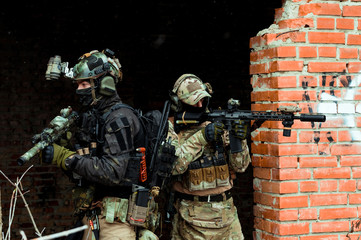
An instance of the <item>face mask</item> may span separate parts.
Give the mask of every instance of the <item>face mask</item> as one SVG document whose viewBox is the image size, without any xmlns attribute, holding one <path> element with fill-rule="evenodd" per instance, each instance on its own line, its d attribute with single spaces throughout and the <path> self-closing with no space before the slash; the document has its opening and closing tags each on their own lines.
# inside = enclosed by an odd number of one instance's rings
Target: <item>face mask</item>
<svg viewBox="0 0 361 240">
<path fill-rule="evenodd" d="M 89 87 L 90 88 L 82 89 L 78 89 L 77 88 L 76 93 L 79 97 L 79 101 L 81 105 L 86 107 L 87 106 L 91 106 L 89 105 L 93 102 L 92 93 L 91 94 L 92 89 Z"/>
<path fill-rule="evenodd" d="M 197 107 L 186 104 L 184 104 L 184 111 L 195 113 L 198 113 L 205 112 L 209 104 L 209 98 L 204 98 L 204 100 L 202 104 L 202 107 Z"/>
</svg>

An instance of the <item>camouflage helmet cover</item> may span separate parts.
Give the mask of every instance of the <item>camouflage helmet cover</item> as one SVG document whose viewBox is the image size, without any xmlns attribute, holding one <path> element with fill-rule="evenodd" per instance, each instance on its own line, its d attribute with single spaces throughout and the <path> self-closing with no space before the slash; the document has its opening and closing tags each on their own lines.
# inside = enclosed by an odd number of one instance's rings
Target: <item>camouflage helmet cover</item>
<svg viewBox="0 0 361 240">
<path fill-rule="evenodd" d="M 205 97 L 211 97 L 211 96 L 207 91 L 206 85 L 204 84 L 203 84 L 202 80 L 193 74 L 183 74 L 183 75 L 179 77 L 177 81 L 175 83 L 173 89 L 173 91 L 178 97 L 181 101 L 187 104 L 192 105 L 196 104 L 198 101 Z"/>
<path fill-rule="evenodd" d="M 94 50 L 89 53 L 83 55 L 78 59 L 80 60 L 73 68 L 73 79 L 77 81 L 78 80 L 94 79 L 107 73 L 108 72 L 115 78 L 117 83 L 121 78 L 122 74 L 120 68 L 121 68 L 120 64 L 113 59 L 107 56 L 103 53 L 96 50 Z"/>
</svg>

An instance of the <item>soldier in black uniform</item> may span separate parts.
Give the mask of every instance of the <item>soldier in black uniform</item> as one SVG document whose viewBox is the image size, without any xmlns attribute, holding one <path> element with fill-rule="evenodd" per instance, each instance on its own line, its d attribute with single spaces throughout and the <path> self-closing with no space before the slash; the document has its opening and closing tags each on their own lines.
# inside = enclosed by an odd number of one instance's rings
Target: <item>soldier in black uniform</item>
<svg viewBox="0 0 361 240">
<path fill-rule="evenodd" d="M 92 234 L 98 239 L 136 239 L 136 230 L 127 220 L 129 198 L 132 193 L 132 184 L 139 184 L 139 157 L 136 157 L 136 150 L 144 145 L 144 131 L 138 118 L 132 109 L 125 107 L 116 91 L 116 84 L 122 80 L 121 66 L 111 51 L 100 52 L 95 50 L 81 56 L 78 63 L 73 67 L 73 79 L 78 85 L 76 93 L 79 97 L 81 108 L 78 127 L 74 135 L 75 137 L 74 151 L 56 144 L 50 145 L 42 151 L 43 162 L 51 162 L 59 166 L 77 182 L 77 187 L 73 189 L 76 209 L 74 213 L 83 217 L 83 224 L 93 225 L 94 231 L 87 229 L 83 235 L 83 239 L 92 239 Z M 153 237 L 148 239 L 158 239 L 155 235 L 149 231 L 145 235 Z"/>
</svg>

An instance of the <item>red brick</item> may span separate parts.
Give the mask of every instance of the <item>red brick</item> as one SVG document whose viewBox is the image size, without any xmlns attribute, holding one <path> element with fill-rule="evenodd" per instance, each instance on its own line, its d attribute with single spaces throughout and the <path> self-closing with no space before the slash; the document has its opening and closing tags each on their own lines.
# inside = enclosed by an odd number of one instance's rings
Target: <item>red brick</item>
<svg viewBox="0 0 361 240">
<path fill-rule="evenodd" d="M 342 208 L 320 209 L 319 212 L 319 219 L 322 220 L 338 219 L 347 218 L 356 218 L 357 216 L 357 208 L 353 207 L 355 208 Z"/>
<path fill-rule="evenodd" d="M 342 48 L 338 49 L 340 50 L 340 58 L 343 59 L 357 59 L 358 57 L 358 49 L 356 48 Z"/>
<path fill-rule="evenodd" d="M 359 156 L 340 156 L 340 166 L 360 166 L 361 164 L 361 157 Z"/>
<path fill-rule="evenodd" d="M 300 240 L 339 240 L 339 239 L 338 235 L 322 235 L 318 234 L 315 236 L 300 236 Z"/>
<path fill-rule="evenodd" d="M 357 194 L 351 194 L 350 192 L 349 197 L 349 204 L 359 204 L 357 205 L 361 204 L 361 194 L 355 193 Z"/>
<path fill-rule="evenodd" d="M 361 167 L 353 167 L 352 170 L 352 174 L 353 178 L 361 178 Z"/>
<path fill-rule="evenodd" d="M 342 62 L 309 62 L 308 65 L 308 72 L 342 72 L 346 71 L 346 63 Z"/>
<path fill-rule="evenodd" d="M 351 73 L 357 73 L 361 72 L 361 62 L 349 62 L 347 66 L 348 72 Z"/>
<path fill-rule="evenodd" d="M 345 42 L 345 33 L 341 32 L 309 32 L 308 34 L 308 38 L 310 43 L 325 43 L 340 44 L 344 44 Z"/>
<path fill-rule="evenodd" d="M 265 168 L 261 168 L 255 167 L 253 170 L 253 175 L 255 178 L 270 179 L 271 179 L 271 169 Z"/>
<path fill-rule="evenodd" d="M 270 72 L 268 70 L 268 64 L 266 63 L 263 63 L 259 64 L 251 64 L 250 67 L 250 74 L 259 74 L 266 73 Z"/>
<path fill-rule="evenodd" d="M 355 192 L 356 190 L 356 180 L 339 180 L 339 192 Z"/>
<path fill-rule="evenodd" d="M 310 224 L 307 222 L 302 222 L 298 223 L 288 223 L 277 225 L 279 226 L 279 230 L 274 232 L 275 234 L 283 236 L 286 235 L 297 235 L 308 234 L 310 230 L 310 228 L 309 230 Z"/>
<path fill-rule="evenodd" d="M 298 182 L 277 182 L 263 181 L 262 180 L 261 185 L 262 192 L 275 193 L 281 194 L 292 193 L 297 193 L 298 191 Z"/>
<path fill-rule="evenodd" d="M 361 155 L 361 149 L 359 145 L 353 144 L 336 144 L 338 145 L 333 145 L 331 148 L 331 154 L 334 155 Z"/>
<path fill-rule="evenodd" d="M 290 28 L 288 29 L 298 29 L 304 27 L 308 27 L 313 28 L 314 26 L 314 20 L 311 18 L 298 18 L 296 19 L 289 19 L 283 20 L 279 22 L 278 23 L 280 29 Z"/>
<path fill-rule="evenodd" d="M 274 234 L 268 234 L 267 232 L 263 232 L 255 231 L 253 233 L 253 239 L 271 240 L 299 240 L 298 237 L 292 237 L 288 236 L 284 237 L 278 236 L 274 236 Z"/>
<path fill-rule="evenodd" d="M 343 9 L 342 16 L 347 17 L 361 17 L 361 6 L 357 6 L 353 5 L 354 6 L 343 6 Z"/>
<path fill-rule="evenodd" d="M 320 184 L 320 192 L 335 192 L 337 191 L 337 187 L 338 185 L 337 180 L 324 180 L 319 182 Z"/>
<path fill-rule="evenodd" d="M 316 76 L 300 76 L 299 79 L 300 79 L 300 83 L 299 86 L 304 88 L 313 87 L 317 87 L 318 85 L 318 81 Z M 304 112 L 303 110 L 302 112 Z"/>
<path fill-rule="evenodd" d="M 315 179 L 330 178 L 350 178 L 351 176 L 351 169 L 346 167 L 344 168 L 320 168 L 314 169 L 314 173 L 313 176 Z"/>
<path fill-rule="evenodd" d="M 297 220 L 298 218 L 298 210 L 280 210 L 265 208 L 259 205 L 254 207 L 254 215 L 257 217 L 265 218 L 270 220 L 283 221 L 290 221 Z"/>
<path fill-rule="evenodd" d="M 337 138 L 337 132 L 335 131 L 301 131 L 299 134 L 299 141 L 300 143 L 309 142 L 307 143 L 320 142 L 318 143 L 326 142 L 328 143 L 330 138 L 334 139 L 335 141 Z"/>
<path fill-rule="evenodd" d="M 298 196 L 285 196 L 277 197 L 275 203 L 276 201 L 275 207 L 282 209 L 287 208 L 295 208 L 308 207 L 308 196 L 300 195 Z"/>
<path fill-rule="evenodd" d="M 304 16 L 310 13 L 312 13 L 315 15 L 333 15 L 337 16 L 341 15 L 341 10 L 339 4 L 318 3 L 317 3 L 312 3 L 308 4 L 300 5 L 299 10 L 299 16 Z"/>
<path fill-rule="evenodd" d="M 279 203 L 278 204 L 277 198 L 269 194 L 267 194 L 259 192 L 254 192 L 254 202 L 257 203 L 268 206 L 274 207 L 277 207 Z M 276 202 L 277 202 L 277 206 L 276 206 Z"/>
<path fill-rule="evenodd" d="M 298 164 L 297 157 L 285 157 L 265 156 L 254 156 L 253 154 L 252 159 L 252 165 L 256 167 L 262 167 L 284 168 L 294 168 L 298 166 Z"/>
<path fill-rule="evenodd" d="M 275 22 L 277 22 L 281 19 L 282 15 L 284 12 L 284 8 L 276 8 L 275 11 L 275 15 L 274 19 L 275 17 Z"/>
<path fill-rule="evenodd" d="M 310 206 L 319 206 L 338 205 L 343 205 L 347 204 L 347 194 L 312 194 L 314 195 L 310 195 Z"/>
<path fill-rule="evenodd" d="M 317 56 L 317 47 L 309 46 L 300 46 L 299 49 L 299 57 L 302 58 L 316 58 Z"/>
<path fill-rule="evenodd" d="M 286 156 L 298 154 L 305 154 L 310 155 L 317 154 L 317 146 L 314 145 L 316 144 L 306 145 L 299 145 L 291 144 L 293 145 L 285 144 L 280 145 L 272 144 L 266 144 L 260 143 L 256 145 L 252 144 L 252 152 L 255 153 L 268 155 L 279 156 Z"/>
<path fill-rule="evenodd" d="M 337 48 L 335 47 L 320 47 L 322 46 L 318 47 L 319 58 L 320 57 L 326 57 L 335 58 L 337 51 L 336 53 Z"/>
<path fill-rule="evenodd" d="M 297 142 L 297 135 L 295 134 L 289 137 L 287 137 L 283 136 L 283 132 L 281 131 L 260 131 L 258 135 L 256 135 L 258 136 L 253 138 L 253 141 L 262 141 L 278 143 L 286 143 Z"/>
<path fill-rule="evenodd" d="M 303 181 L 301 182 L 300 183 L 300 192 L 317 192 L 318 190 L 318 182 L 316 181 Z"/>
<path fill-rule="evenodd" d="M 277 77 L 271 77 L 267 78 L 255 77 L 253 78 L 251 83 L 254 89 L 255 88 L 270 88 L 274 89 L 283 88 L 296 88 L 297 86 L 297 77 L 295 76 L 279 76 Z"/>
<path fill-rule="evenodd" d="M 274 72 L 294 71 L 302 71 L 303 65 L 303 61 L 275 61 L 270 63 L 269 72 L 273 73 Z"/>
<path fill-rule="evenodd" d="M 318 217 L 318 213 L 316 208 L 308 208 L 304 209 L 299 209 L 299 219 L 302 220 L 316 220 Z"/>
<path fill-rule="evenodd" d="M 306 33 L 304 32 L 285 32 L 287 33 L 273 34 L 266 34 L 263 36 L 264 40 L 263 45 L 269 45 L 273 43 L 274 41 L 278 41 L 280 40 L 284 42 L 286 41 L 290 41 L 296 43 L 305 43 L 306 41 L 306 37 L 305 39 Z"/>
<path fill-rule="evenodd" d="M 272 169 L 272 179 L 277 180 L 289 180 L 306 179 L 310 179 L 311 175 L 311 173 L 310 169 Z"/>
<path fill-rule="evenodd" d="M 323 233 L 338 232 L 347 232 L 349 229 L 349 222 L 347 221 L 333 221 L 331 222 L 313 222 L 312 225 L 312 232 L 315 233 L 320 233 L 325 232 Z"/>
<path fill-rule="evenodd" d="M 333 18 L 317 18 L 317 29 L 334 29 L 335 27 L 335 19 Z"/>
<path fill-rule="evenodd" d="M 274 88 L 286 88 L 293 87 L 297 86 L 297 80 L 296 76 L 280 76 L 276 77 L 271 77 L 270 79 L 271 87 Z"/>
<path fill-rule="evenodd" d="M 361 19 L 358 19 L 358 28 L 356 29 L 361 30 Z"/>
<path fill-rule="evenodd" d="M 294 46 L 279 46 L 281 47 L 274 48 L 276 52 L 276 57 L 282 58 L 283 57 L 296 57 L 296 47 Z"/>
<path fill-rule="evenodd" d="M 313 157 L 299 157 L 299 164 L 300 168 L 304 168 L 328 167 L 337 167 L 337 157 L 329 157 L 315 156 Z"/>
<path fill-rule="evenodd" d="M 339 18 L 341 19 L 336 19 L 336 28 L 339 29 L 343 29 L 350 30 L 354 29 L 354 19 L 347 19 Z"/>
<path fill-rule="evenodd" d="M 347 44 L 350 45 L 361 45 L 361 35 L 359 35 L 349 34 L 348 37 Z"/>
</svg>

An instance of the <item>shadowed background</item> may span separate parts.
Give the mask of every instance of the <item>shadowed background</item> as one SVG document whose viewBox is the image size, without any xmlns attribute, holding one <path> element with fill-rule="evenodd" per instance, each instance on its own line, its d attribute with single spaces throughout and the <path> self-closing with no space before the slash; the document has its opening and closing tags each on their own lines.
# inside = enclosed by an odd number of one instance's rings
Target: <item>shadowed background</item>
<svg viewBox="0 0 361 240">
<path fill-rule="evenodd" d="M 0 169 L 14 182 L 31 164 L 35 164 L 24 177 L 23 186 L 31 191 L 25 195 L 40 230 L 46 227 L 45 234 L 57 232 L 70 228 L 72 223 L 71 184 L 60 170 L 53 166 L 41 165 L 36 158 L 26 166 L 18 167 L 15 160 L 31 147 L 30 139 L 35 133 L 39 133 L 59 113 L 60 109 L 70 105 L 76 107 L 75 87 L 69 80 L 45 81 L 46 64 L 51 56 L 59 55 L 72 66 L 82 54 L 95 49 L 100 50 L 111 48 L 119 59 L 123 69 L 124 79 L 118 86 L 118 92 L 124 102 L 146 111 L 152 109 L 161 109 L 175 80 L 183 73 L 193 73 L 206 82 L 210 82 L 214 90 L 212 101 L 212 107 L 225 106 L 226 101 L 231 97 L 240 100 L 243 109 L 249 109 L 251 89 L 249 71 L 249 38 L 273 23 L 275 9 L 281 7 L 282 0 L 245 0 L 241 1 L 223 0 L 195 1 L 185 0 L 163 1 L 140 1 L 130 0 L 97 2 L 85 1 L 72 1 L 50 2 L 42 0 L 20 3 L 13 1 L 0 8 L 0 49 L 1 53 L 0 90 L 0 122 L 2 131 L 0 133 Z M 234 195 L 244 233 L 247 239 L 252 239 L 253 223 L 252 205 L 253 207 L 252 166 L 245 173 L 239 174 L 235 184 Z M 18 205 L 13 224 L 13 237 L 18 236 L 20 229 L 25 230 L 29 237 L 34 236 L 31 222 L 22 202 L 19 198 Z M 1 193 L 3 221 L 6 227 L 8 223 L 8 210 L 13 187 L 1 176 Z"/>
</svg>

